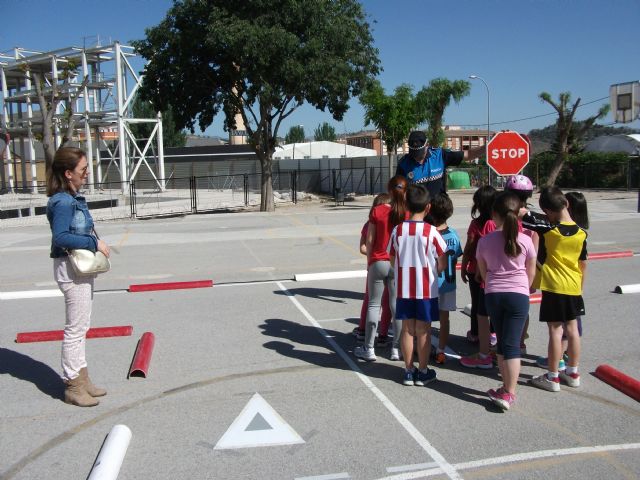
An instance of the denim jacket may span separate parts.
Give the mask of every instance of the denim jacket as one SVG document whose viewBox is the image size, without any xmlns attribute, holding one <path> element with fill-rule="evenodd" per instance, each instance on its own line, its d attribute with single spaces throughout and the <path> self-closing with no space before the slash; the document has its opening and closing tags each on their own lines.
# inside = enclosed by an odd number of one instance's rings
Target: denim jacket
<svg viewBox="0 0 640 480">
<path fill-rule="evenodd" d="M 61 191 L 50 197 L 47 206 L 46 213 L 52 232 L 52 240 L 50 257 L 55 258 L 67 256 L 66 249 L 87 249 L 95 252 L 97 248 L 97 240 L 93 233 L 93 221 L 84 197 L 80 195 L 73 195 L 67 192 Z"/>
</svg>

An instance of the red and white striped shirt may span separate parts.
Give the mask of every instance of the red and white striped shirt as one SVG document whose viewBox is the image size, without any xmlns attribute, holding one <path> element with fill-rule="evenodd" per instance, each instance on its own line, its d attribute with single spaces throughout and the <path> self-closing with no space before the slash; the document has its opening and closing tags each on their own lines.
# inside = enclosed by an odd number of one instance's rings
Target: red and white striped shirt
<svg viewBox="0 0 640 480">
<path fill-rule="evenodd" d="M 410 299 L 424 299 L 437 298 L 439 294 L 438 289 L 437 257 L 443 255 L 447 248 L 446 243 L 434 227 L 426 222 L 412 221 L 406 221 L 396 226 L 392 232 L 388 247 L 389 254 L 396 257 L 394 266 L 397 294 L 397 298 Z"/>
</svg>

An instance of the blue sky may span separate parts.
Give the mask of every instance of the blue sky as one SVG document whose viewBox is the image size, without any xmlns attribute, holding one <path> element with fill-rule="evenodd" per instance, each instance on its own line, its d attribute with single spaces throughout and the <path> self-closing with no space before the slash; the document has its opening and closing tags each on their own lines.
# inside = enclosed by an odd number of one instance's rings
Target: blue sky
<svg viewBox="0 0 640 480">
<path fill-rule="evenodd" d="M 367 0 L 363 3 L 372 23 L 373 33 L 383 68 L 380 79 L 389 93 L 401 83 L 411 84 L 418 90 L 434 78 L 467 79 L 470 74 L 481 76 L 489 85 L 492 129 L 510 129 L 522 132 L 543 127 L 556 121 L 552 109 L 538 99 L 539 92 L 548 91 L 555 99 L 560 92 L 569 91 L 574 98 L 582 98 L 583 103 L 603 99 L 579 109 L 576 118 L 583 119 L 595 113 L 600 105 L 607 103 L 610 84 L 640 80 L 640 54 L 637 33 L 640 22 L 640 0 L 458 0 L 454 2 L 437 0 Z M 90 0 L 0 0 L 3 16 L 3 27 L 0 31 L 0 51 L 5 52 L 16 46 L 41 51 L 94 42 L 99 34 L 104 45 L 109 39 L 124 42 L 144 37 L 144 29 L 161 21 L 172 2 L 168 0 L 111 0 L 107 2 Z M 353 100 L 343 122 L 334 121 L 329 114 L 304 105 L 283 123 L 282 137 L 292 125 L 303 124 L 308 136 L 321 122 L 328 121 L 339 132 L 363 129 L 363 111 L 357 100 Z M 482 82 L 474 80 L 470 95 L 446 111 L 445 123 L 485 128 L 487 117 L 487 92 Z M 207 134 L 226 136 L 222 129 L 222 119 L 217 117 Z M 614 121 L 610 113 L 601 123 L 610 124 Z M 550 115 L 519 122 L 512 121 L 546 114 Z M 640 120 L 628 125 L 640 129 Z"/>
</svg>

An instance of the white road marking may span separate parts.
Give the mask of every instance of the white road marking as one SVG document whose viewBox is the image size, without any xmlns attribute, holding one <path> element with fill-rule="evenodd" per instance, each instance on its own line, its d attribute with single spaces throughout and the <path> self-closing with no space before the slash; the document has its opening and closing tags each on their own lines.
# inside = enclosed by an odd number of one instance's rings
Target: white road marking
<svg viewBox="0 0 640 480">
<path fill-rule="evenodd" d="M 325 330 L 321 326 L 307 310 L 300 303 L 291 292 L 290 292 L 280 283 L 278 283 L 279 288 L 287 295 L 292 302 L 304 316 L 319 332 L 325 339 L 331 347 L 345 362 L 349 367 L 387 409 L 423 450 L 433 458 L 439 467 L 438 471 L 444 472 L 450 479 L 459 479 L 461 478 L 453 467 L 439 452 L 386 396 L 366 375 L 364 375 L 357 365 Z"/>
<path fill-rule="evenodd" d="M 238 416 L 213 448 L 216 450 L 297 444 L 306 443 L 302 438 L 259 394 L 255 393 Z"/>
<path fill-rule="evenodd" d="M 329 474 L 316 476 L 298 477 L 293 480 L 332 480 L 347 479 L 351 478 L 349 474 L 345 472 L 341 472 L 343 473 Z"/>
<path fill-rule="evenodd" d="M 537 459 L 564 456 L 615 451 L 640 449 L 640 443 L 628 443 L 589 447 L 579 447 L 575 448 L 546 450 L 534 452 L 529 452 L 485 459 L 475 461 L 459 463 L 451 466 L 457 470 L 464 470 L 475 469 L 490 466 L 511 463 L 523 462 Z M 409 480 L 423 478 L 443 474 L 442 468 L 434 468 L 425 470 L 384 477 L 377 480 Z"/>
<path fill-rule="evenodd" d="M 438 467 L 437 463 L 432 462 L 430 463 L 414 464 L 401 466 L 389 467 L 386 469 L 388 473 L 396 473 L 413 471 L 418 470 L 430 469 L 434 467 Z"/>
<path fill-rule="evenodd" d="M 13 292 L 0 292 L 0 300 L 13 300 L 22 299 L 41 298 L 45 298 L 62 296 L 62 292 L 58 289 L 50 289 L 46 290 L 17 291 Z"/>
<path fill-rule="evenodd" d="M 294 279 L 299 282 L 319 280 L 331 280 L 335 279 L 358 278 L 366 278 L 367 274 L 367 270 L 359 270 L 355 271 L 347 271 L 331 272 L 327 272 L 304 274 L 298 274 L 294 275 Z"/>
</svg>

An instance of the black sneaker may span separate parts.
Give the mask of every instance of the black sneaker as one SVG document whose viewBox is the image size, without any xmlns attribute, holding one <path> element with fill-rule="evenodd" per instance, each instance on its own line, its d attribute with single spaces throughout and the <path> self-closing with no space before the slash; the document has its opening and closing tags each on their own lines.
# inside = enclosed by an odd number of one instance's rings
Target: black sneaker
<svg viewBox="0 0 640 480">
<path fill-rule="evenodd" d="M 424 386 L 436 380 L 437 375 L 434 369 L 427 369 L 427 372 L 425 373 L 416 368 L 413 373 L 414 386 Z"/>
<path fill-rule="evenodd" d="M 375 340 L 375 346 L 382 348 L 388 346 L 390 339 L 388 335 L 378 335 Z"/>
</svg>

